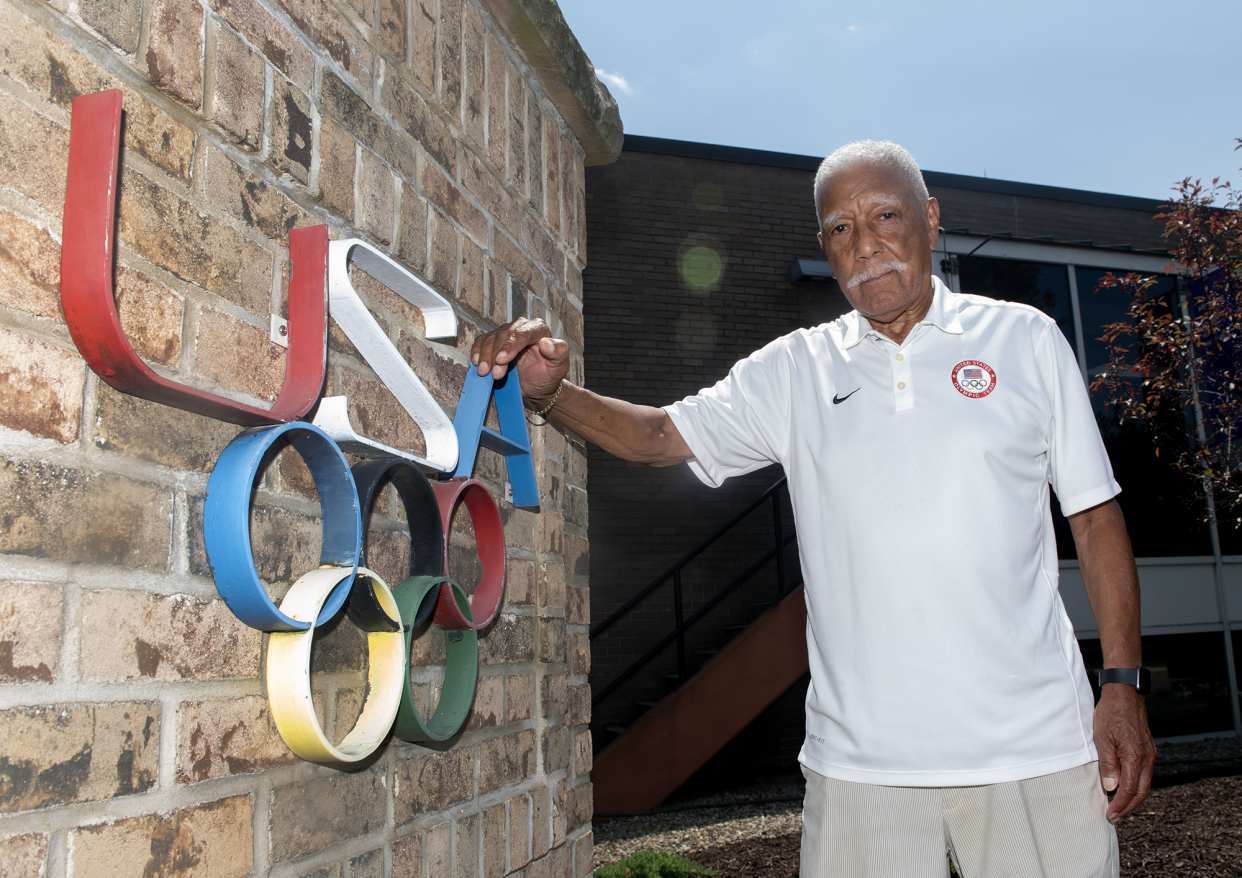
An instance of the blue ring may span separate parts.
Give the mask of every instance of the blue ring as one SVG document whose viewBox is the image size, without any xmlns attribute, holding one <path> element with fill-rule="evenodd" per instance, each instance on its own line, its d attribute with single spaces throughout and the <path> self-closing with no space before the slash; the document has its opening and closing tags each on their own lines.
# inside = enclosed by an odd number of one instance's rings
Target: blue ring
<svg viewBox="0 0 1242 878">
<path fill-rule="evenodd" d="M 276 440 L 285 435 L 308 467 L 318 493 L 323 523 L 323 539 L 320 566 L 350 567 L 352 572 L 337 585 L 321 609 L 316 625 L 325 624 L 341 609 L 351 590 L 362 545 L 361 507 L 349 464 L 335 442 L 319 428 L 305 422 L 292 422 L 271 427 L 246 430 L 237 436 L 221 454 L 209 478 L 204 509 L 205 546 L 218 591 L 232 612 L 245 624 L 263 631 L 305 631 L 310 624 L 292 619 L 277 608 L 257 575 L 252 555 L 249 526 L 255 479 L 266 454 Z"/>
</svg>

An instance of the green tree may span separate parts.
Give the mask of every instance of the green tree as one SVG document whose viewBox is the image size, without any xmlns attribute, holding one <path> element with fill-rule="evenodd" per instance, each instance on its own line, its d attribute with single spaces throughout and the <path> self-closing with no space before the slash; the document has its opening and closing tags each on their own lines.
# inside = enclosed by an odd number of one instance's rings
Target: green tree
<svg viewBox="0 0 1242 878">
<path fill-rule="evenodd" d="M 1160 217 L 1166 221 L 1164 234 L 1175 262 L 1171 269 L 1179 276 L 1178 292 L 1172 297 L 1150 295 L 1157 279 L 1134 274 L 1104 277 L 1098 288 L 1119 288 L 1133 295 L 1128 321 L 1105 326 L 1104 339 L 1110 352 L 1110 363 L 1092 384 L 1092 391 L 1106 391 L 1113 416 L 1146 429 L 1175 467 L 1193 477 L 1200 487 L 1209 519 L 1242 527 L 1242 192 L 1216 177 L 1209 186 L 1187 177 L 1178 187 L 1179 196 Z"/>
</svg>

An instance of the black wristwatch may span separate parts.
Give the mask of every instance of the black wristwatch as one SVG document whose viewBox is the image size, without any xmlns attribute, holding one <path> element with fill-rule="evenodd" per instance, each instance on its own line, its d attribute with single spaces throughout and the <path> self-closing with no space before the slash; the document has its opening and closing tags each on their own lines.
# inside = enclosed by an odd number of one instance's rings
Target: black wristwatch
<svg viewBox="0 0 1242 878">
<path fill-rule="evenodd" d="M 1144 665 L 1134 668 L 1115 668 L 1105 669 L 1099 672 L 1099 683 L 1100 687 L 1107 683 L 1121 683 L 1134 686 L 1141 696 L 1146 696 L 1150 693 L 1151 685 L 1151 677 L 1150 672 Z"/>
</svg>

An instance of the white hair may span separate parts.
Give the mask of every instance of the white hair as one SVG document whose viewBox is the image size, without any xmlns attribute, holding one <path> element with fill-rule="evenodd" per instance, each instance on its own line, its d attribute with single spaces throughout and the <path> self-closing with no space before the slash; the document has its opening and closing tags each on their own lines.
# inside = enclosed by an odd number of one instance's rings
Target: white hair
<svg viewBox="0 0 1242 878">
<path fill-rule="evenodd" d="M 930 196 L 918 164 L 910 153 L 900 145 L 889 141 L 861 140 L 844 145 L 825 158 L 818 168 L 814 183 L 814 196 L 817 218 L 822 222 L 820 211 L 820 200 L 831 176 L 838 172 L 866 163 L 881 163 L 894 167 L 905 177 L 912 190 L 924 205 Z"/>
</svg>

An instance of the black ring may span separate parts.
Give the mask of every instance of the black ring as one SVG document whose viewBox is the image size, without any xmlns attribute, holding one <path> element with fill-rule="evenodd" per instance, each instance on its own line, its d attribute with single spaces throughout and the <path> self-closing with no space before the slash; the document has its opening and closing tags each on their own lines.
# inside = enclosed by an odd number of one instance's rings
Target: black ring
<svg viewBox="0 0 1242 878">
<path fill-rule="evenodd" d="M 358 566 L 367 566 L 368 550 L 367 537 L 375 493 L 383 480 L 388 477 L 396 489 L 405 511 L 410 534 L 410 563 L 408 576 L 438 576 L 442 573 L 443 531 L 435 495 L 427 478 L 421 470 L 404 459 L 392 457 L 361 461 L 350 468 L 357 488 L 362 516 L 362 546 Z M 347 611 L 353 623 L 365 629 L 378 619 L 387 617 L 376 599 L 373 607 L 364 590 L 352 593 Z M 424 599 L 414 618 L 414 628 L 420 627 L 432 615 L 440 589 L 434 587 Z"/>
</svg>

